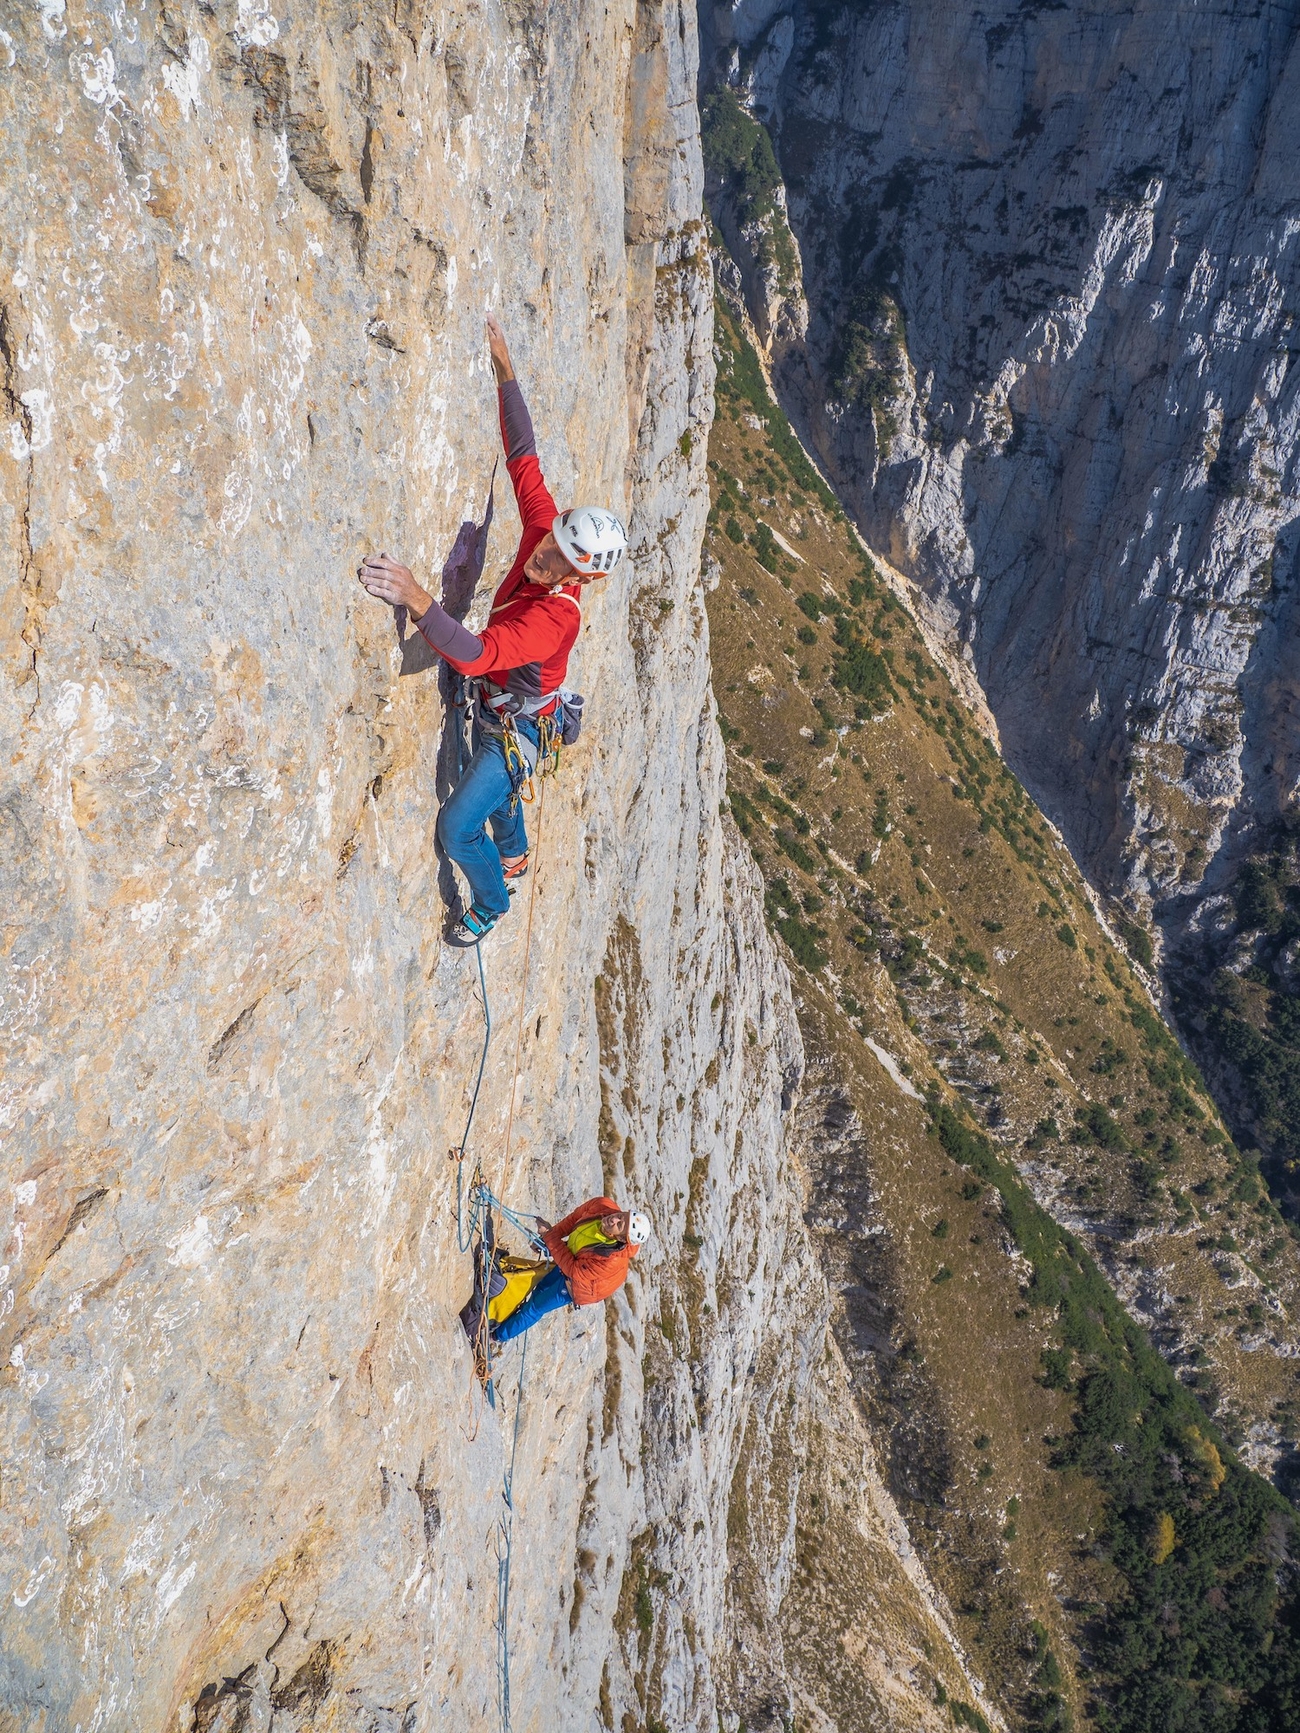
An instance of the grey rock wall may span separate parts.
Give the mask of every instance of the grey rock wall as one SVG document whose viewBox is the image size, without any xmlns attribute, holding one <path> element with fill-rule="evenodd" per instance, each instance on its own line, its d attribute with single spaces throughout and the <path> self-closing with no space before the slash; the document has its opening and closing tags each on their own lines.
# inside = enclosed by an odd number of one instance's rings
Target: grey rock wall
<svg viewBox="0 0 1300 1733">
<path fill-rule="evenodd" d="M 1098 880 L 1177 925 L 1257 825 L 1293 803 L 1297 786 L 1294 631 L 1297 499 L 1295 139 L 1299 118 L 1294 6 L 1155 4 L 949 6 L 906 0 L 856 7 L 797 3 L 703 10 L 713 78 L 731 71 L 777 140 L 811 311 L 807 342 L 772 346 L 778 380 L 870 538 L 910 575 L 986 687 L 1008 754 Z"/>
<path fill-rule="evenodd" d="M 669 1498 L 708 1513 L 713 1443 L 665 1456 L 651 1491 L 641 1477 L 639 1344 L 659 1277 L 682 1243 L 673 1191 L 697 1151 L 716 1171 L 717 1205 L 781 1161 L 778 972 L 745 900 L 724 842 L 697 559 L 710 383 L 710 273 L 699 249 L 691 17 L 671 11 L 298 7 L 226 5 L 136 13 L 48 4 L 5 21 L 5 571 L 6 1247 L 3 1703 L 20 1727 L 298 1726 L 488 1726 L 495 1716 L 496 1537 L 515 1365 L 502 1367 L 503 1414 L 482 1413 L 454 1313 L 466 1294 L 447 1148 L 460 1135 L 482 1031 L 474 958 L 445 949 L 434 838 L 443 706 L 432 675 L 399 683 L 393 622 L 352 580 L 359 553 L 380 543 L 435 572 L 463 522 L 480 519 L 499 439 L 480 326 L 488 304 L 506 316 L 557 494 L 604 497 L 631 516 L 634 554 L 590 607 L 575 676 L 590 697 L 591 735 L 548 791 L 530 948 L 521 907 L 486 958 L 496 1030 L 473 1145 L 499 1192 L 551 1215 L 602 1185 L 596 984 L 616 921 L 644 934 L 643 1052 L 625 1090 L 636 1149 L 611 1176 L 655 1211 L 661 1234 L 607 1332 L 602 1311 L 562 1320 L 532 1344 L 520 1435 L 512 1624 L 515 1725 L 549 1724 L 557 1702 L 595 1706 L 611 1628 L 574 1605 L 580 1535 L 593 1554 L 586 1607 L 617 1596 L 630 1539 Z M 485 587 L 511 557 L 514 514 L 499 479 Z M 717 1449 L 749 1399 L 744 1382 L 720 1406 Z M 591 38 L 587 63 L 565 53 L 555 24 Z M 516 1043 L 521 1054 L 509 1162 L 504 1151 Z M 681 1688 L 711 1703 L 708 1665 Z"/>
<path fill-rule="evenodd" d="M 698 566 L 711 390 L 711 274 L 703 251 L 693 15 L 677 6 L 368 5 L 172 0 L 150 10 L 44 0 L 7 12 L 0 32 L 2 477 L 3 1193 L 0 1720 L 17 1729 L 402 1729 L 496 1726 L 502 1480 L 517 1428 L 510 1619 L 513 1725 L 709 1727 L 779 1720 L 790 1700 L 779 1627 L 801 1465 L 796 1441 L 821 1365 L 825 1310 L 783 1127 L 801 1067 L 786 978 L 765 933 L 755 875 L 719 816 L 724 786 Z M 501 1196 L 551 1217 L 604 1184 L 651 1209 L 658 1232 L 616 1304 L 552 1321 L 501 1363 L 497 1410 L 484 1410 L 455 1315 L 468 1290 L 448 1147 L 461 1137 L 484 1029 L 475 959 L 441 944 L 450 879 L 433 839 L 453 755 L 437 678 L 402 678 L 393 621 L 352 579 L 359 554 L 380 544 L 432 575 L 482 520 L 499 440 L 481 327 L 487 305 L 505 317 L 556 495 L 604 498 L 630 518 L 631 555 L 589 600 L 572 675 L 588 697 L 588 733 L 532 813 L 535 873 L 484 958 L 494 1031 L 470 1146 Z M 516 522 L 501 475 L 474 620 L 513 552 Z M 926 1613 L 885 1535 L 879 1579 Z M 739 1458 L 762 1528 L 728 1517 Z M 761 1590 L 736 1601 L 740 1558 L 761 1559 Z"/>
</svg>

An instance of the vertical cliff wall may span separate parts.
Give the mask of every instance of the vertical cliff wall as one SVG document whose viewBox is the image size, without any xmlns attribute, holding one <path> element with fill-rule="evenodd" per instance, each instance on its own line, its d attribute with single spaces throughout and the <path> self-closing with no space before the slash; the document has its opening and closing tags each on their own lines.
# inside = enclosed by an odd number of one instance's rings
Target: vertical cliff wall
<svg viewBox="0 0 1300 1733">
<path fill-rule="evenodd" d="M 590 696 L 591 736 L 548 792 L 527 973 L 522 908 L 486 958 L 496 1035 L 475 1127 L 478 1154 L 505 1196 L 552 1214 L 602 1185 L 597 990 L 614 927 L 641 935 L 634 1071 L 610 1074 L 630 1105 L 608 1178 L 654 1208 L 662 1235 L 609 1327 L 596 1311 L 534 1343 L 518 1450 L 514 1686 L 520 1725 L 571 1692 L 594 1703 L 610 1630 L 576 1616 L 575 1536 L 591 1551 L 587 1606 L 617 1596 L 630 1539 L 645 1526 L 638 1363 L 648 1297 L 683 1232 L 675 1197 L 695 1156 L 743 1185 L 779 1158 L 778 980 L 760 929 L 728 912 L 697 568 L 699 480 L 710 393 L 708 268 L 698 251 L 690 18 L 632 8 L 572 10 L 563 47 L 544 12 L 520 8 L 169 6 L 135 11 L 51 4 L 9 20 L 5 72 L 5 782 L 7 1141 L 12 1178 L 5 1333 L 6 1704 L 25 1726 L 307 1725 L 328 1701 L 335 1726 L 487 1725 L 494 1711 L 495 1530 L 506 1429 L 476 1403 L 455 1312 L 465 1295 L 446 1149 L 459 1136 L 482 1032 L 474 958 L 444 949 L 434 838 L 443 707 L 433 675 L 398 683 L 392 616 L 360 594 L 351 573 L 362 550 L 381 544 L 436 572 L 465 521 L 481 520 L 499 437 L 480 329 L 487 304 L 506 316 L 557 494 L 603 497 L 631 516 L 633 555 L 589 606 L 576 679 Z M 666 1452 L 657 1494 L 706 1508 L 707 1451 Z M 512 553 L 513 508 L 499 488 L 486 581 Z M 513 1055 L 522 1029 L 512 1157 L 501 1166 Z M 736 1062 L 702 1074 L 730 1030 Z"/>
<path fill-rule="evenodd" d="M 730 75 L 771 123 L 810 303 L 806 344 L 790 318 L 768 317 L 778 378 L 871 538 L 915 579 L 984 682 L 1008 751 L 1094 875 L 1178 927 L 1256 829 L 1295 801 L 1293 631 L 1296 502 L 1295 257 L 1296 8 L 1159 4 L 947 7 L 916 0 L 849 6 L 761 3 L 704 11 L 715 47 L 713 76 Z M 791 304 L 788 285 L 770 284 L 774 309 Z"/>
<path fill-rule="evenodd" d="M 711 277 L 701 238 L 693 15 L 676 6 L 167 3 L 134 9 L 49 0 L 11 12 L 0 35 L 4 218 L 0 312 L 3 567 L 4 1091 L 2 1718 L 19 1729 L 483 1728 L 496 1722 L 501 1476 L 518 1427 L 510 1628 L 514 1726 L 779 1724 L 790 1702 L 779 1627 L 809 1415 L 827 1402 L 823 1308 L 783 1129 L 801 1068 L 786 979 L 766 935 L 752 869 L 726 832 L 698 561 L 711 387 Z M 505 318 L 556 495 L 606 499 L 630 519 L 631 557 L 592 595 L 572 674 L 588 698 L 589 733 L 531 813 L 535 873 L 484 957 L 494 1033 L 470 1144 L 499 1194 L 550 1215 L 604 1185 L 652 1209 L 658 1232 L 617 1303 L 555 1321 L 501 1364 L 498 1410 L 483 1409 L 456 1318 L 469 1270 L 457 1246 L 453 1164 L 485 1028 L 475 959 L 441 944 L 448 881 L 433 836 L 452 755 L 436 676 L 401 678 L 393 621 L 353 580 L 359 554 L 381 545 L 429 574 L 476 542 L 499 444 L 481 328 L 485 305 Z M 904 1544 L 880 1522 L 862 1527 L 893 1656 L 935 1638 L 938 1672 L 961 1684 Z M 475 619 L 514 549 L 514 507 L 499 481 Z M 939 1712 L 911 1687 L 905 1725 L 932 1725 Z"/>
</svg>

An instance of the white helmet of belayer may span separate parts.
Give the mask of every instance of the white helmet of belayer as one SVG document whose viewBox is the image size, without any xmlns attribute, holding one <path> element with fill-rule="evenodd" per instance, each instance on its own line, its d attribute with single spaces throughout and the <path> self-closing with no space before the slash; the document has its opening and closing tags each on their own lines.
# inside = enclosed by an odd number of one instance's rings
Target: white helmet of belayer
<svg viewBox="0 0 1300 1733">
<path fill-rule="evenodd" d="M 611 513 L 600 508 L 585 506 L 563 512 L 553 520 L 552 532 L 559 549 L 576 571 L 583 575 L 606 575 L 616 564 L 627 546 L 627 535 L 621 522 Z"/>
<path fill-rule="evenodd" d="M 650 1219 L 645 1213 L 633 1212 L 629 1216 L 628 1241 L 631 1246 L 639 1246 L 647 1242 L 652 1232 Z"/>
</svg>

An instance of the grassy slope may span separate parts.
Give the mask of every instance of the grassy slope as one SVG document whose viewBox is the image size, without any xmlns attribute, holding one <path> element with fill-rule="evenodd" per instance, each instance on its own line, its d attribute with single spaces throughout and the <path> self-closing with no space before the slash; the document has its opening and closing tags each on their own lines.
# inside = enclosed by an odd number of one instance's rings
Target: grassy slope
<svg viewBox="0 0 1300 1733">
<path fill-rule="evenodd" d="M 1199 1079 L 1152 1010 L 1128 964 L 1095 922 L 1074 865 L 984 738 L 798 449 L 730 318 L 719 310 L 719 410 L 710 449 L 715 501 L 708 548 L 721 570 L 710 604 L 715 681 L 730 747 L 731 805 L 767 878 L 769 916 L 793 954 L 822 1122 L 809 1125 L 815 1226 L 843 1299 L 836 1331 L 885 1451 L 888 1480 L 958 1616 L 959 1631 L 1014 1722 L 1050 1726 L 1092 1708 L 1115 1727 L 1254 1725 L 1244 1705 L 1263 1688 L 1258 1651 L 1274 1614 L 1267 1546 L 1286 1546 L 1287 1507 L 1234 1461 L 1226 1441 L 1271 1428 L 1294 1393 L 1292 1314 L 1300 1296 L 1294 1247 L 1248 1165 L 1235 1152 Z M 821 1628 L 837 1599 L 823 1541 L 825 1508 L 804 1512 L 791 1628 Z M 1120 1310 L 1087 1254 L 1096 1250 L 1221 1420 L 1217 1433 Z M 852 1644 L 840 1643 L 839 1726 L 851 1728 Z"/>
</svg>

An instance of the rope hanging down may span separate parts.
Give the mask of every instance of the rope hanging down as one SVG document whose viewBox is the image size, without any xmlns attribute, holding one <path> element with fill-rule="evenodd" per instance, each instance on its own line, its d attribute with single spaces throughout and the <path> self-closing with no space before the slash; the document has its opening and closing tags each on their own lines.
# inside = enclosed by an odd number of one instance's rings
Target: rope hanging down
<svg viewBox="0 0 1300 1733">
<path fill-rule="evenodd" d="M 457 1162 L 456 1185 L 457 1244 L 461 1252 L 470 1251 L 477 1239 L 479 1256 L 483 1256 L 488 1213 L 493 1212 L 516 1229 L 537 1250 L 546 1252 L 545 1243 L 520 1213 L 503 1203 L 488 1186 L 476 1161 L 466 1210 L 464 1166 L 491 1039 L 492 1018 L 481 945 L 476 948 L 484 1023 L 484 1039 L 461 1143 L 449 1152 Z M 498 1694 L 502 1733 L 511 1733 L 511 1698 L 509 1632 L 509 1600 L 514 1506 L 513 1483 L 522 1411 L 527 1340 L 521 1341 L 521 1355 L 510 1458 L 503 1477 L 504 1512 L 497 1525 L 498 1605 L 496 1623 Z M 538 806 L 537 838 L 530 887 L 518 1015 L 503 1163 L 509 1163 L 521 1053 L 537 876 L 540 863 L 546 782 L 543 778 Z M 480 1326 L 480 1339 L 474 1344 L 475 1376 L 480 1366 L 489 1403 L 493 1403 L 491 1346 L 485 1298 Z M 486 1295 L 487 1268 L 478 1272 Z M 477 1433 L 478 1417 L 474 1418 L 471 1440 Z"/>
<path fill-rule="evenodd" d="M 457 1149 L 452 1152 L 458 1156 L 457 1179 L 457 1248 L 463 1253 L 470 1249 L 473 1233 L 481 1213 L 476 1201 L 468 1231 L 464 1226 L 463 1203 L 463 1167 L 471 1129 L 484 1074 L 492 1032 L 491 1014 L 481 946 L 476 948 L 484 1022 L 484 1038 L 464 1131 Z"/>
<path fill-rule="evenodd" d="M 521 1355 L 510 1458 L 503 1480 L 504 1513 L 498 1525 L 498 1614 L 496 1627 L 499 1707 L 503 1733 L 511 1733 L 511 1693 L 508 1630 L 510 1575 L 514 1507 L 513 1483 L 522 1409 L 527 1341 L 526 1334 L 521 1341 Z"/>
</svg>

